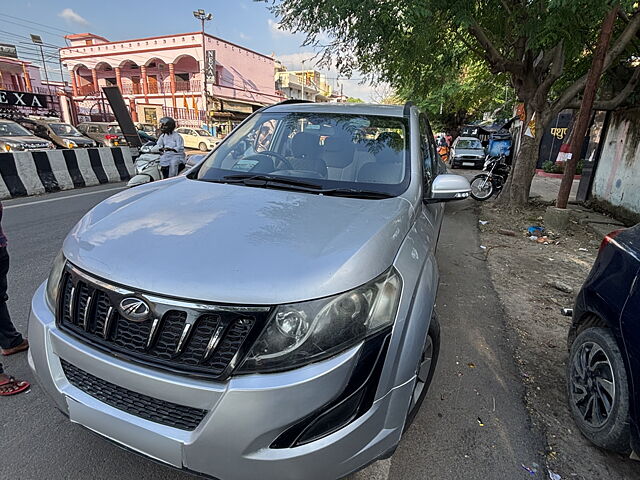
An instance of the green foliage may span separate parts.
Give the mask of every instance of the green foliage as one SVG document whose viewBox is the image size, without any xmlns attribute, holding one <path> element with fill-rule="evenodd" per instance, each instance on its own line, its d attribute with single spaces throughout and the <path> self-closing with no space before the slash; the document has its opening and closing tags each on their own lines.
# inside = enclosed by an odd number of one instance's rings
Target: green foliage
<svg viewBox="0 0 640 480">
<path fill-rule="evenodd" d="M 364 103 L 362 99 L 354 97 L 348 97 L 346 101 L 348 103 Z"/>
</svg>

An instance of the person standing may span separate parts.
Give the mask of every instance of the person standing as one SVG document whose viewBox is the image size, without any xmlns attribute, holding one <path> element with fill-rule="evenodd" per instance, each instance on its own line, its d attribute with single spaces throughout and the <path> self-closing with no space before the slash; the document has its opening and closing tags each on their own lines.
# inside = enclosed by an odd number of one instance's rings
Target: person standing
<svg viewBox="0 0 640 480">
<path fill-rule="evenodd" d="M 175 131 L 176 125 L 175 120 L 170 117 L 164 117 L 160 119 L 160 129 L 161 133 L 156 146 L 163 152 L 160 161 L 160 165 L 163 178 L 175 177 L 178 173 L 180 164 L 185 162 L 184 145 L 184 139 Z"/>
<path fill-rule="evenodd" d="M 8 298 L 7 291 L 7 276 L 9 269 L 9 255 L 7 251 L 7 239 L 3 232 L 1 224 L 3 209 L 1 201 L 0 204 L 0 347 L 3 356 L 12 355 L 27 350 L 29 345 L 27 340 L 18 332 L 13 324 L 8 310 L 7 303 Z M 16 394 L 24 391 L 28 389 L 30 385 L 28 382 L 17 380 L 15 378 L 4 373 L 2 364 L 0 362 L 0 396 L 7 396 Z"/>
</svg>

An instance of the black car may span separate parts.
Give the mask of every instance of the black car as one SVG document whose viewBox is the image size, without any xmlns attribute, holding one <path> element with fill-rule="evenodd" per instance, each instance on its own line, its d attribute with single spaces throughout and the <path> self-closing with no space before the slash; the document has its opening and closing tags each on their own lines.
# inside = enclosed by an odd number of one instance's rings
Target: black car
<svg viewBox="0 0 640 480">
<path fill-rule="evenodd" d="M 627 455 L 633 451 L 640 455 L 640 223 L 632 228 L 615 231 L 606 236 L 601 245 L 597 259 L 576 300 L 568 342 L 570 353 L 567 365 L 567 382 L 569 406 L 575 421 L 583 435 L 597 446 Z"/>
</svg>

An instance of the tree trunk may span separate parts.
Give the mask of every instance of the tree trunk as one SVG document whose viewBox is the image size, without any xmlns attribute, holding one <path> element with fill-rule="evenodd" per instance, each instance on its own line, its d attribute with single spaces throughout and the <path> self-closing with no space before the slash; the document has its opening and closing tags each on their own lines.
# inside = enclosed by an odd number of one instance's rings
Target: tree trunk
<svg viewBox="0 0 640 480">
<path fill-rule="evenodd" d="M 531 185 L 535 172 L 539 154 L 539 150 L 543 132 L 536 125 L 536 137 L 523 136 L 521 141 L 520 148 L 513 164 L 512 171 L 501 195 L 501 204 L 516 207 L 524 206 L 528 203 Z"/>
</svg>

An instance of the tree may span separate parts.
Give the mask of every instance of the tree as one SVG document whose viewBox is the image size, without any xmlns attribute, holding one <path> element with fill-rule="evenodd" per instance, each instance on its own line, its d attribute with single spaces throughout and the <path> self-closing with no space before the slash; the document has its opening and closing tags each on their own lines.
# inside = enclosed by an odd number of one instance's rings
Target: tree
<svg viewBox="0 0 640 480">
<path fill-rule="evenodd" d="M 348 103 L 364 103 L 362 99 L 354 97 L 348 97 L 346 101 Z"/>
<path fill-rule="evenodd" d="M 273 0 L 273 11 L 280 17 L 283 28 L 307 34 L 306 44 L 322 48 L 322 59 L 329 63 L 332 58 L 342 73 L 349 74 L 356 68 L 366 75 L 386 81 L 400 91 L 420 85 L 426 89 L 444 84 L 443 73 L 450 72 L 459 61 L 457 56 L 469 57 L 481 60 L 491 74 L 508 76 L 519 100 L 525 104 L 526 123 L 534 119 L 535 136 L 523 136 L 510 178 L 501 196 L 503 202 L 521 205 L 527 202 L 544 129 L 560 111 L 577 100 L 586 83 L 586 73 L 602 19 L 611 6 L 611 2 L 603 0 Z M 616 24 L 616 31 L 604 64 L 604 72 L 618 64 L 621 58 L 629 58 L 630 53 L 627 49 L 640 28 L 640 7 L 635 0 L 615 0 L 621 5 L 621 14 Z"/>
</svg>

